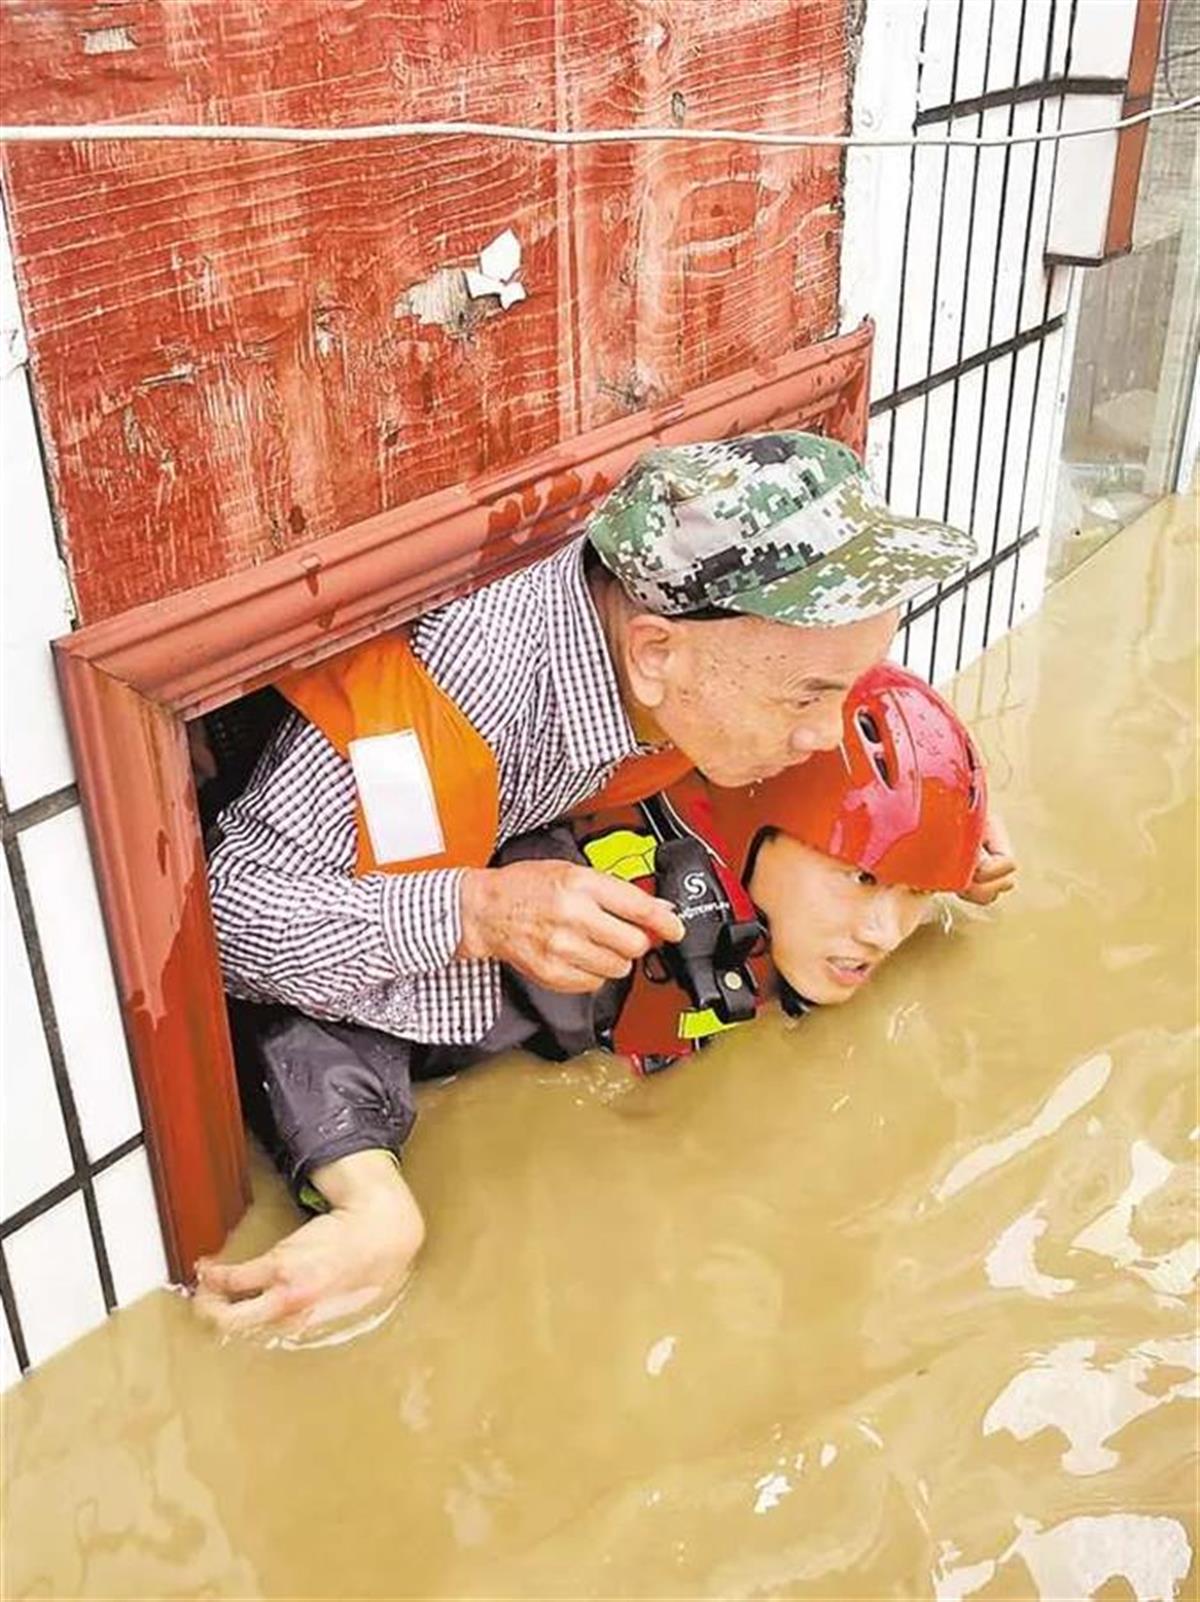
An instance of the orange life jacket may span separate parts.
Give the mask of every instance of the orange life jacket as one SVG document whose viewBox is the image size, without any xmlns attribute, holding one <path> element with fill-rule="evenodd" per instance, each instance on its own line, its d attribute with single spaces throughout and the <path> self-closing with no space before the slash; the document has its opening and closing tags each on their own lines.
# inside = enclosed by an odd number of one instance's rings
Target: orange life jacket
<svg viewBox="0 0 1200 1602">
<path fill-rule="evenodd" d="M 713 1013 L 692 1011 L 690 999 L 668 975 L 654 952 L 635 967 L 632 982 L 613 1031 L 614 1050 L 638 1063 L 645 1058 L 674 1059 L 696 1049 L 715 1034 L 739 1026 L 722 1024 Z M 593 804 L 586 814 L 574 818 L 574 832 L 590 865 L 655 893 L 656 841 L 639 809 L 633 804 L 603 808 Z M 727 862 L 736 867 L 715 824 L 706 782 L 694 771 L 670 784 L 665 792 L 678 814 Z M 765 996 L 770 970 L 768 957 L 756 955 L 748 963 L 760 998 Z M 727 791 L 723 796 L 726 814 L 740 799 Z"/>
<path fill-rule="evenodd" d="M 358 796 L 356 874 L 409 872 L 448 867 L 482 867 L 490 860 L 498 842 L 499 784 L 495 754 L 454 701 L 437 685 L 413 653 L 405 630 L 392 630 L 312 667 L 285 675 L 275 686 L 353 765 Z M 588 810 L 631 802 L 656 792 L 688 771 L 691 763 L 673 748 L 625 760 L 600 792 L 585 803 Z"/>
</svg>

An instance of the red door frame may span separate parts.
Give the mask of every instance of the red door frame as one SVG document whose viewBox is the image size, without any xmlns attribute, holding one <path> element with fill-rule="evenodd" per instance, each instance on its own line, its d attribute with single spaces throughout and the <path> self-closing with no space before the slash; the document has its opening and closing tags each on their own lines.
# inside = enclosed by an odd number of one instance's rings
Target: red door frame
<svg viewBox="0 0 1200 1602">
<path fill-rule="evenodd" d="M 262 687 L 286 668 L 314 662 L 544 554 L 565 539 L 642 451 L 656 443 L 690 441 L 778 426 L 807 427 L 865 449 L 872 327 L 866 323 L 855 332 L 704 386 L 675 401 L 598 428 L 506 470 L 388 511 L 255 568 L 94 624 L 55 642 L 56 658 L 173 1277 L 188 1279 L 197 1256 L 218 1247 L 248 1201 L 245 1145 L 210 910 L 185 721 Z"/>
</svg>

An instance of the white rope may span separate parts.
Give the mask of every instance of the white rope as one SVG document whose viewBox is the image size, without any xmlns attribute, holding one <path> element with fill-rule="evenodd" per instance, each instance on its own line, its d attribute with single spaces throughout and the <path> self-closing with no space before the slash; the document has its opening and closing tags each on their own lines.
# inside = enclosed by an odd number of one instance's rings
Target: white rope
<svg viewBox="0 0 1200 1602">
<path fill-rule="evenodd" d="M 1191 110 L 1200 104 L 1198 95 L 1102 125 L 987 137 L 916 138 L 911 136 L 784 133 L 731 128 L 627 127 L 580 130 L 545 130 L 524 126 L 465 121 L 428 121 L 325 128 L 258 125 L 114 124 L 42 125 L 0 125 L 0 143 L 58 143 L 104 141 L 210 141 L 312 144 L 466 136 L 560 147 L 612 143 L 669 142 L 695 143 L 712 142 L 782 147 L 905 148 L 989 148 L 1059 141 L 1116 132 L 1159 117 Z"/>
</svg>

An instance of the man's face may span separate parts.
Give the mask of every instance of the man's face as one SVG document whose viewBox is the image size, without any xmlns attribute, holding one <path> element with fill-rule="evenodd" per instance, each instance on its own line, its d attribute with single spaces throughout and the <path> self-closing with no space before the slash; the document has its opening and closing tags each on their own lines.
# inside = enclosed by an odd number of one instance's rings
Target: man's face
<svg viewBox="0 0 1200 1602">
<path fill-rule="evenodd" d="M 835 748 L 841 739 L 843 702 L 851 685 L 868 668 L 884 658 L 895 631 L 898 613 L 893 610 L 869 619 L 837 627 L 802 628 L 746 616 L 714 621 L 636 620 L 661 629 L 660 649 L 644 657 L 648 673 L 639 673 L 636 660 L 631 675 L 636 694 L 650 712 L 659 730 L 714 784 L 727 787 L 757 782 L 805 760 L 816 751 Z"/>
<path fill-rule="evenodd" d="M 879 966 L 924 920 L 931 894 L 878 883 L 869 875 L 808 847 L 781 833 L 765 841 L 758 852 L 749 891 L 770 923 L 771 955 L 776 970 L 801 996 L 821 1005 L 839 1004 L 849 1000 Z"/>
</svg>

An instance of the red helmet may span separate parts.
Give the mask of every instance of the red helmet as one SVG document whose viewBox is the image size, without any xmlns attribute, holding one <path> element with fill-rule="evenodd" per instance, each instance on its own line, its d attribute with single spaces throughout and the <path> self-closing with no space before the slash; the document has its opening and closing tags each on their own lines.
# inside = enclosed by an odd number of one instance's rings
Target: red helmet
<svg viewBox="0 0 1200 1602">
<path fill-rule="evenodd" d="M 846 698 L 842 747 L 820 753 L 747 791 L 711 791 L 716 822 L 733 847 L 739 868 L 756 833 L 772 825 L 820 852 L 867 871 L 882 882 L 923 890 L 961 890 L 971 881 L 986 822 L 987 796 L 984 770 L 969 735 L 947 702 L 920 677 L 886 662 L 871 669 L 857 681 Z"/>
</svg>

